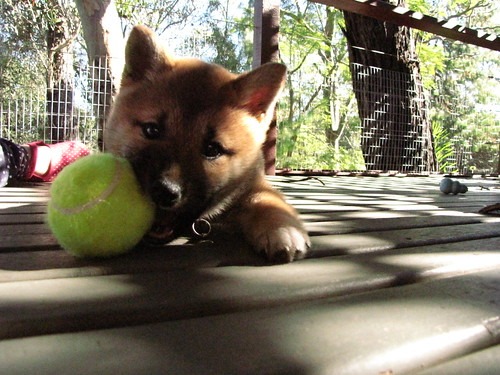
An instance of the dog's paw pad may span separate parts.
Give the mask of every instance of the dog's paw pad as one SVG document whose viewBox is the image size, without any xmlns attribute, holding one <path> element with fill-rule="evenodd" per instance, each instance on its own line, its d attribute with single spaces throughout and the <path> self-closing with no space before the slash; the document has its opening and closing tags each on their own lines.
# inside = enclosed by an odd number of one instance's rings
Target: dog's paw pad
<svg viewBox="0 0 500 375">
<path fill-rule="evenodd" d="M 310 247 L 310 241 L 308 235 L 302 230 L 292 226 L 287 227 L 282 227 L 270 230 L 261 236 L 260 247 L 266 255 L 268 259 L 274 263 L 288 263 L 296 259 L 301 259 L 305 257 Z"/>
</svg>

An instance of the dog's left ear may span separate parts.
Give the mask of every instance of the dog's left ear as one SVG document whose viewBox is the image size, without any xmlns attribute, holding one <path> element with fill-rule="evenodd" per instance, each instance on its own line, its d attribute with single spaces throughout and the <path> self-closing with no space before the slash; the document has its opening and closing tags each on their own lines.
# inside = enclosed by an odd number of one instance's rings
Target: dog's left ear
<svg viewBox="0 0 500 375">
<path fill-rule="evenodd" d="M 286 68 L 283 64 L 277 63 L 267 63 L 247 73 L 241 75 L 233 81 L 233 86 L 237 98 L 238 106 L 245 109 L 254 116 L 258 118 L 266 117 L 273 111 L 279 96 L 284 86 L 286 78 Z"/>
</svg>

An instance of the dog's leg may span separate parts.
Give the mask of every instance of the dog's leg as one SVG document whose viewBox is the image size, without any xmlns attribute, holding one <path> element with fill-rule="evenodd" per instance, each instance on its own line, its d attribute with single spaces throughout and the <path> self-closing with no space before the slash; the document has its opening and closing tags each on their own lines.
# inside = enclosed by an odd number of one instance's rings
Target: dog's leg
<svg viewBox="0 0 500 375">
<path fill-rule="evenodd" d="M 259 188 L 250 195 L 242 208 L 242 212 L 239 218 L 242 229 L 251 245 L 259 252 L 264 252 L 267 258 L 271 261 L 278 263 L 287 263 L 296 259 L 300 259 L 305 257 L 310 247 L 310 239 L 295 209 L 286 203 L 282 195 L 273 189 L 264 182 L 261 182 Z"/>
</svg>

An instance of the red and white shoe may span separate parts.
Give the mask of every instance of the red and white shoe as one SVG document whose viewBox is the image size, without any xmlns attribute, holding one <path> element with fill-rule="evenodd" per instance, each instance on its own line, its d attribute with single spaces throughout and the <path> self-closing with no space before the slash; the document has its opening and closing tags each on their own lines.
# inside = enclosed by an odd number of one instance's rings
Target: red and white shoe
<svg viewBox="0 0 500 375">
<path fill-rule="evenodd" d="M 80 158 L 88 155 L 91 153 L 83 143 L 76 141 L 70 141 L 52 144 L 46 144 L 40 141 L 28 144 L 31 150 L 31 164 L 27 171 L 26 180 L 49 182 L 53 181 L 63 168 Z M 51 152 L 51 162 L 48 171 L 42 175 L 34 172 L 38 153 L 38 146 L 45 146 L 50 148 Z"/>
</svg>

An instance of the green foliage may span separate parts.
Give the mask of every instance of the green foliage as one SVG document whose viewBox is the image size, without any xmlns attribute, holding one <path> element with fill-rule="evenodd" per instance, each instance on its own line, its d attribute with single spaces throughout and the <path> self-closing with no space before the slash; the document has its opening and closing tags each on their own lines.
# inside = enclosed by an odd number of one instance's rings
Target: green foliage
<svg viewBox="0 0 500 375">
<path fill-rule="evenodd" d="M 162 34 L 172 27 L 185 24 L 188 18 L 192 15 L 196 8 L 196 4 L 194 0 L 186 0 L 181 2 L 177 0 L 164 0 L 160 1 L 150 0 L 116 0 L 116 7 L 119 15 L 122 21 L 123 28 L 128 29 L 138 24 L 144 24 L 155 30 L 158 34 Z"/>
<path fill-rule="evenodd" d="M 447 172 L 451 169 L 456 169 L 456 167 L 450 160 L 454 154 L 454 149 L 453 144 L 450 139 L 449 133 L 447 131 L 443 126 L 442 123 L 435 119 L 432 124 L 432 129 L 434 141 L 434 148 L 438 164 L 439 172 Z"/>
<path fill-rule="evenodd" d="M 350 80 L 350 71 L 346 62 L 347 54 L 346 44 L 339 25 L 344 21 L 340 11 L 307 2 L 300 2 L 282 1 L 280 30 L 281 34 L 280 44 L 281 58 L 289 69 L 288 85 L 279 108 L 280 130 L 278 142 L 277 159 L 280 165 L 287 168 L 324 169 L 365 169 L 359 146 L 359 140 L 354 140 L 358 133 L 358 122 L 348 120 L 353 117 L 355 108 L 350 105 L 353 96 Z"/>
<path fill-rule="evenodd" d="M 232 8 L 233 4 L 228 0 L 224 2 L 217 0 L 210 0 L 207 14 L 203 18 L 204 20 L 203 24 L 209 27 L 210 32 L 207 41 L 214 51 L 214 56 L 210 60 L 214 63 L 221 65 L 233 72 L 243 72 L 251 69 L 251 60 L 253 53 L 252 47 L 253 37 L 253 14 L 248 6 L 241 14 L 232 16 L 233 9 Z"/>
<path fill-rule="evenodd" d="M 295 123 L 284 122 L 280 122 L 279 130 L 278 149 L 278 168 L 307 169 L 334 169 L 334 153 L 332 147 L 327 144 L 325 136 L 317 128 L 312 121 L 307 118 L 314 115 L 308 114 L 303 118 L 299 118 Z M 300 127 L 296 125 L 301 123 Z"/>
<path fill-rule="evenodd" d="M 26 86 L 41 81 L 44 85 L 44 67 L 46 63 L 46 33 L 42 27 L 48 27 L 47 19 L 44 15 L 44 3 L 39 3 L 35 6 L 29 2 L 8 0 L 4 0 L 0 5 L 0 30 L 0 70 L 1 74 L 0 85 L 0 91 L 7 93 L 12 93 Z"/>
<path fill-rule="evenodd" d="M 421 74 L 423 78 L 423 82 L 425 89 L 432 90 L 436 88 L 436 82 L 435 77 L 439 74 L 445 70 L 445 57 L 444 52 L 442 46 L 426 43 L 417 43 L 417 53 L 421 62 L 420 66 Z"/>
<path fill-rule="evenodd" d="M 279 127 L 278 132 L 279 135 L 277 143 L 277 167 L 291 169 L 312 169 L 335 170 L 365 170 L 363 157 L 359 147 L 353 147 L 348 143 L 344 145 L 340 144 L 336 147 L 332 142 L 329 142 L 325 128 L 324 121 L 324 114 L 316 111 L 308 111 L 302 116 L 292 121 L 280 120 L 278 122 Z"/>
<path fill-rule="evenodd" d="M 45 111 L 46 60 L 47 56 L 46 47 L 46 32 L 40 27 L 47 26 L 48 18 L 43 14 L 47 3 L 41 2 L 34 5 L 30 2 L 6 0 L 0 3 L 0 27 L 1 31 L 0 36 L 0 105 L 2 112 L 0 119 L 0 136 L 20 142 L 31 141 L 42 137 L 40 124 L 44 122 L 44 117 L 39 115 Z M 27 111 L 33 112 L 36 116 L 27 116 Z"/>
<path fill-rule="evenodd" d="M 500 58 L 497 53 L 480 49 L 459 43 L 443 43 L 443 52 L 445 56 L 445 68 L 434 76 L 435 83 L 432 92 L 431 101 L 433 109 L 431 113 L 433 122 L 441 125 L 453 142 L 455 153 L 459 153 L 468 149 L 471 155 L 467 160 L 467 167 L 471 170 L 489 172 L 495 172 L 497 167 L 495 146 L 500 132 L 500 85 L 498 73 L 500 69 Z M 485 151 L 490 150 L 490 155 Z"/>
</svg>

